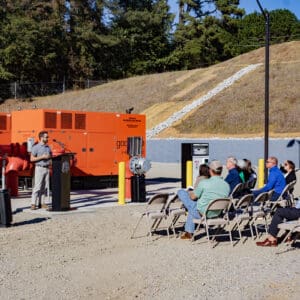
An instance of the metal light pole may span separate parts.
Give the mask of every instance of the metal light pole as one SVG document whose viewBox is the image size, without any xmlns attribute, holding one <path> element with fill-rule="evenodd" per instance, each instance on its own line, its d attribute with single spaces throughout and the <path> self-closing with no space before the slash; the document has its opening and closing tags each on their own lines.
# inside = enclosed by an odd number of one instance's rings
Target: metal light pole
<svg viewBox="0 0 300 300">
<path fill-rule="evenodd" d="M 263 10 L 263 9 L 259 1 L 260 0 L 256 0 L 257 3 L 265 20 L 265 115 L 264 136 L 264 161 L 266 162 L 268 158 L 269 152 L 269 52 L 270 36 L 270 32 L 269 13 L 265 10 Z M 266 183 L 268 177 L 266 165 L 265 164 L 264 175 L 264 180 Z"/>
</svg>

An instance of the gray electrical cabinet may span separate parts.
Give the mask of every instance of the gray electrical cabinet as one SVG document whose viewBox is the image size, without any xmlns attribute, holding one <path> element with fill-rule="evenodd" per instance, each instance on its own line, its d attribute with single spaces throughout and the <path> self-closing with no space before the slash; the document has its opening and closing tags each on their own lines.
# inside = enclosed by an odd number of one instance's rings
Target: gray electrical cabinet
<svg viewBox="0 0 300 300">
<path fill-rule="evenodd" d="M 201 164 L 207 164 L 209 160 L 209 144 L 207 143 L 196 143 L 192 144 L 192 155 L 193 175 L 193 184 L 199 174 L 199 169 Z"/>
<path fill-rule="evenodd" d="M 196 179 L 196 178 L 199 174 L 199 168 L 201 164 L 206 164 L 209 160 L 209 144 L 207 143 L 202 143 L 198 142 L 200 143 L 182 143 L 181 146 L 181 184 L 182 188 L 186 188 L 186 162 L 188 161 L 192 161 L 193 167 L 193 185 Z"/>
</svg>

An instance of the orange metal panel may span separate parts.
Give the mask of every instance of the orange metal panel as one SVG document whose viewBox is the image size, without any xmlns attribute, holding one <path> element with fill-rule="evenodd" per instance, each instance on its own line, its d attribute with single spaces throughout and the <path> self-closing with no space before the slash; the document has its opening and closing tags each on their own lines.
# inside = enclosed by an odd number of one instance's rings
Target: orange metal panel
<svg viewBox="0 0 300 300">
<path fill-rule="evenodd" d="M 107 175 L 118 174 L 118 166 L 117 162 L 115 158 L 116 154 L 115 149 L 115 141 L 113 133 L 95 132 L 89 132 L 87 136 L 87 167 L 89 171 L 93 174 L 103 175 Z"/>
<path fill-rule="evenodd" d="M 118 114 L 112 113 L 108 113 L 100 112 L 102 113 L 96 112 L 87 112 L 87 125 L 86 130 L 89 132 L 95 132 L 93 131 L 102 132 L 115 132 L 116 128 L 116 115 Z"/>
<path fill-rule="evenodd" d="M 146 122 L 145 115 L 131 114 L 120 114 L 118 118 L 117 137 L 117 160 L 119 161 L 128 160 L 127 149 L 127 138 L 130 137 L 138 136 L 142 137 L 143 143 L 142 152 L 142 156 L 145 157 L 146 155 L 146 149 L 145 145 L 146 137 Z"/>
<path fill-rule="evenodd" d="M 25 110 L 21 111 L 13 111 L 11 114 L 11 119 L 12 124 L 11 128 L 12 132 L 12 143 L 18 143 L 22 144 L 22 143 L 27 141 L 27 138 L 33 138 L 38 139 L 38 132 L 44 129 L 43 119 L 43 115 L 42 110 Z"/>
<path fill-rule="evenodd" d="M 0 145 L 7 145 L 11 143 L 11 114 L 4 113 L 0 113 Z"/>
</svg>

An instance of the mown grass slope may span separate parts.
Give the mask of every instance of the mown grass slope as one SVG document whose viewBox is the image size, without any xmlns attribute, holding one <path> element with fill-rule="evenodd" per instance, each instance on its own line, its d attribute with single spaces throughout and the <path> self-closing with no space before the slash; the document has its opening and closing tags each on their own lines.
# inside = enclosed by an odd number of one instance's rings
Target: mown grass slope
<svg viewBox="0 0 300 300">
<path fill-rule="evenodd" d="M 58 95 L 34 99 L 30 102 L 13 100 L 8 100 L 0 106 L 0 111 L 11 111 L 19 107 L 23 109 L 35 107 L 42 108 L 67 109 L 94 111 L 104 111 L 125 112 L 126 108 L 134 107 L 134 113 L 145 113 L 147 117 L 147 130 L 161 122 L 186 105 L 204 95 L 225 79 L 229 77 L 242 68 L 250 64 L 264 63 L 264 47 L 216 65 L 207 68 L 141 76 L 111 82 L 86 90 L 76 91 Z M 264 103 L 265 93 L 264 64 L 261 67 L 243 77 L 231 86 L 186 116 L 172 127 L 161 132 L 158 137 L 238 136 L 262 136 L 264 129 Z M 300 42 L 296 41 L 271 46 L 270 53 L 270 136 L 300 136 Z"/>
</svg>

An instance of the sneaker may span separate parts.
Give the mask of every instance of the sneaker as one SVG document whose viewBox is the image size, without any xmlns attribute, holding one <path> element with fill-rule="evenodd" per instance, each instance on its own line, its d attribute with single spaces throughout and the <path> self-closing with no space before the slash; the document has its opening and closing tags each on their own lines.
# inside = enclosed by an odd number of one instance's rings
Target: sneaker
<svg viewBox="0 0 300 300">
<path fill-rule="evenodd" d="M 42 204 L 41 207 L 42 208 L 47 210 L 49 207 L 47 204 Z"/>
<path fill-rule="evenodd" d="M 277 240 L 271 241 L 267 238 L 265 240 L 260 242 L 256 242 L 257 247 L 258 246 L 267 247 L 277 247 Z"/>
<path fill-rule="evenodd" d="M 184 240 L 190 240 L 192 238 L 192 234 L 188 232 L 184 232 L 181 236 L 180 238 Z"/>
<path fill-rule="evenodd" d="M 38 208 L 34 205 L 33 206 L 32 204 L 30 209 L 32 210 L 36 210 Z"/>
</svg>

